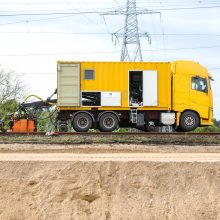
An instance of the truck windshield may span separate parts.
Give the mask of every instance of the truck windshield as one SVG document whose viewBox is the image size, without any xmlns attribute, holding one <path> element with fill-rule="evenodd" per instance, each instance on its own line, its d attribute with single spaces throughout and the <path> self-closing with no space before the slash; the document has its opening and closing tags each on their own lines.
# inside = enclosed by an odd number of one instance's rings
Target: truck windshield
<svg viewBox="0 0 220 220">
<path fill-rule="evenodd" d="M 210 91 L 212 88 L 212 82 L 215 80 L 211 77 L 209 77 Z"/>
</svg>

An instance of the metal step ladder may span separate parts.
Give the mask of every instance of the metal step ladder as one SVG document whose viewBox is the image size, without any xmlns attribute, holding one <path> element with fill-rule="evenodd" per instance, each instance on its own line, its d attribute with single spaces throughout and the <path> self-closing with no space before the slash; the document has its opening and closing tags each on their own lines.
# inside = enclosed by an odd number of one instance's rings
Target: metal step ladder
<svg viewBox="0 0 220 220">
<path fill-rule="evenodd" d="M 130 112 L 130 121 L 135 124 L 137 123 L 137 109 L 135 108 L 136 109 L 131 109 Z"/>
</svg>

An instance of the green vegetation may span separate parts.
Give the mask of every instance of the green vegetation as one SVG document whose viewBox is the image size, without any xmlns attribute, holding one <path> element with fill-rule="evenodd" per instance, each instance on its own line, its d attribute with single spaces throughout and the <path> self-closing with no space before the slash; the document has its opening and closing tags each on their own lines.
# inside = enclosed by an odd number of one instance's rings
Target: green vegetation
<svg viewBox="0 0 220 220">
<path fill-rule="evenodd" d="M 13 100 L 8 100 L 3 103 L 0 103 L 0 119 L 4 120 L 5 124 L 6 126 L 10 120 L 10 114 L 14 113 L 17 109 L 18 108 L 18 104 L 16 100 L 12 99 Z"/>
<path fill-rule="evenodd" d="M 8 100 L 3 103 L 0 104 L 0 112 L 4 118 L 5 116 L 6 118 L 7 114 L 12 113 L 14 113 L 18 107 L 18 104 L 16 100 L 12 99 L 13 100 Z"/>
<path fill-rule="evenodd" d="M 44 110 L 41 109 L 35 112 L 35 117 L 37 120 L 37 131 L 40 132 L 48 132 L 56 130 L 55 121 L 56 115 L 56 111 L 54 109 L 48 110 L 50 109 Z"/>
<path fill-rule="evenodd" d="M 204 127 L 202 127 L 198 128 L 194 131 L 199 133 L 206 132 L 213 132 L 211 133 L 216 132 L 220 132 L 220 119 L 219 121 L 215 119 L 213 119 L 213 124 L 212 126 Z"/>
<path fill-rule="evenodd" d="M 35 144 L 60 144 L 64 145 L 93 144 L 126 144 L 149 145 L 170 145 L 177 146 L 175 145 L 203 146 L 207 146 L 220 145 L 220 135 L 211 135 L 213 136 L 205 135 L 201 136 L 197 135 L 190 136 L 186 134 L 187 135 L 165 135 L 161 134 L 160 136 L 155 135 L 145 136 L 129 135 L 123 134 L 118 136 L 110 135 L 112 136 L 88 135 L 89 136 L 81 135 L 76 135 L 54 136 L 35 136 L 31 135 L 21 136 L 17 135 L 9 136 L 0 136 L 0 144 L 5 143 L 12 144 L 10 143 L 15 143 L 28 144 L 26 143 Z"/>
<path fill-rule="evenodd" d="M 9 115 L 13 113 L 17 110 L 18 106 L 18 100 L 22 100 L 25 93 L 25 87 L 24 82 L 21 77 L 16 75 L 12 70 L 8 70 L 3 68 L 0 66 L 0 119 L 4 120 L 5 124 L 7 125 L 10 119 Z"/>
</svg>

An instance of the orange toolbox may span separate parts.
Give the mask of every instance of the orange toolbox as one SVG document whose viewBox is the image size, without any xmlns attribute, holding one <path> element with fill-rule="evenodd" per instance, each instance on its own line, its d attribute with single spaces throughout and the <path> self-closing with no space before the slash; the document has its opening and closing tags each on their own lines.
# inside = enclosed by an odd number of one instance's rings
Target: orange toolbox
<svg viewBox="0 0 220 220">
<path fill-rule="evenodd" d="M 34 120 L 22 119 L 18 119 L 20 120 L 15 120 L 13 123 L 12 132 L 34 132 L 36 131 L 35 127 L 35 123 Z"/>
</svg>

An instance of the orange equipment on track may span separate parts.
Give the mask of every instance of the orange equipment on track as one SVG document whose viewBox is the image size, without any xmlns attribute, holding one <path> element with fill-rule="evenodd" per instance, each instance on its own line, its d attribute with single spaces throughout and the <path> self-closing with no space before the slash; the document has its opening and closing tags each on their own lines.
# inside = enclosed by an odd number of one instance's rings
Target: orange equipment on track
<svg viewBox="0 0 220 220">
<path fill-rule="evenodd" d="M 17 110 L 13 114 L 9 114 L 10 118 L 8 125 L 10 131 L 16 133 L 25 133 L 25 132 L 29 133 L 36 132 L 37 130 L 37 123 L 40 118 L 39 115 L 39 111 L 43 112 L 45 109 L 49 109 L 51 106 L 56 105 L 57 100 L 55 99 L 51 99 L 51 98 L 55 93 L 56 95 L 56 89 L 55 92 L 48 98 L 45 101 L 41 98 L 35 95 L 29 95 L 19 106 Z M 0 122 L 0 131 L 4 132 L 5 131 L 4 127 L 4 123 L 1 119 Z M 40 101 L 27 102 L 27 100 L 32 97 L 36 98 Z M 48 119 L 51 116 L 47 116 Z"/>
<path fill-rule="evenodd" d="M 34 132 L 36 131 L 35 124 L 34 120 L 30 119 L 17 119 L 19 120 L 14 120 L 13 123 L 12 132 Z"/>
</svg>

